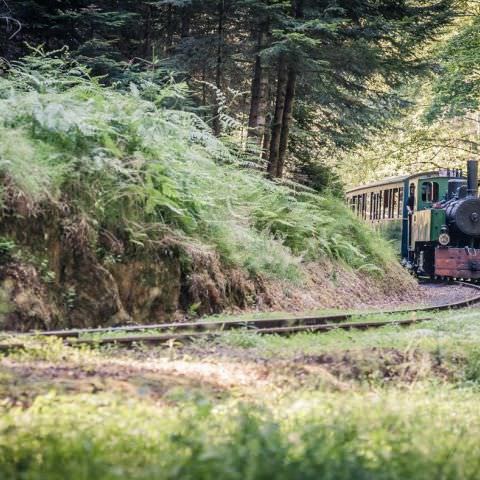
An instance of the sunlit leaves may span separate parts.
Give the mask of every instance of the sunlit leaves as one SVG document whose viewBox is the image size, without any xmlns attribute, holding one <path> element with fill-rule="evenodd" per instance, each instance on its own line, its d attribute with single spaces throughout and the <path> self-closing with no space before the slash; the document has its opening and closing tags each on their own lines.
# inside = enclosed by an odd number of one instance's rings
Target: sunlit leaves
<svg viewBox="0 0 480 480">
<path fill-rule="evenodd" d="M 475 18 L 471 25 L 466 26 L 445 45 L 441 52 L 439 59 L 440 70 L 433 87 L 434 98 L 427 116 L 431 120 L 443 116 L 453 117 L 478 110 L 480 102 L 480 18 Z"/>
</svg>

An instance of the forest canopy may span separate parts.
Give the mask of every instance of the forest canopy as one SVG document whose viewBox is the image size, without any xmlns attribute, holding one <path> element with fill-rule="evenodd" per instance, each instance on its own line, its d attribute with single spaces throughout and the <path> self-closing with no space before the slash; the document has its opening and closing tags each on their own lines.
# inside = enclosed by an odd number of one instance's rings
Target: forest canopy
<svg viewBox="0 0 480 480">
<path fill-rule="evenodd" d="M 478 66 L 480 47 L 480 10 L 478 2 L 457 2 L 450 22 L 432 44 L 425 49 L 424 56 L 428 67 L 424 74 L 397 89 L 405 101 L 404 106 L 386 122 L 381 132 L 369 131 L 366 142 L 357 145 L 348 152 L 343 152 L 330 163 L 340 166 L 342 178 L 350 184 L 394 175 L 445 168 L 463 168 L 467 159 L 477 157 L 480 138 L 480 119 L 479 115 L 480 81 Z M 349 162 L 355 162 L 358 167 L 355 173 L 348 170 Z"/>
<path fill-rule="evenodd" d="M 0 53 L 8 70 L 8 63 L 29 53 L 29 48 L 42 45 L 46 52 L 66 47 L 73 58 L 90 68 L 93 76 L 101 76 L 103 83 L 128 88 L 129 83 L 145 76 L 159 84 L 173 80 L 188 85 L 188 100 L 181 107 L 199 115 L 217 136 L 232 138 L 243 148 L 256 153 L 257 162 L 273 178 L 293 178 L 317 189 L 328 188 L 338 191 L 338 178 L 329 164 L 372 140 L 372 136 L 383 133 L 410 103 L 402 90 L 404 84 L 433 71 L 428 47 L 445 33 L 463 7 L 454 0 L 381 0 L 334 1 L 292 0 L 220 0 L 102 1 L 72 0 L 59 3 L 36 0 L 7 1 L 0 8 L 3 25 L 0 34 Z M 437 104 L 446 98 L 445 88 L 450 88 L 455 80 L 444 77 L 447 87 L 437 84 Z M 453 62 L 447 48 L 442 55 Z"/>
</svg>

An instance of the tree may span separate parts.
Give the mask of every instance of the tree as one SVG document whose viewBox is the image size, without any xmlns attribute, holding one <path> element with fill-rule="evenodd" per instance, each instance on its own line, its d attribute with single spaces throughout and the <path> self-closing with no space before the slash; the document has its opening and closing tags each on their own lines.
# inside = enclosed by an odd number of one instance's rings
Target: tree
<svg viewBox="0 0 480 480">
<path fill-rule="evenodd" d="M 330 2 L 315 2 L 307 0 L 292 0 L 269 49 L 270 56 L 276 56 L 277 68 L 277 82 L 275 109 L 273 118 L 268 171 L 273 177 L 282 177 L 292 119 L 292 108 L 297 97 L 308 99 L 317 115 L 314 121 L 317 131 L 339 146 L 360 138 L 365 127 L 378 125 L 385 117 L 385 108 L 395 107 L 395 97 L 391 90 L 408 76 L 420 71 L 421 63 L 417 55 L 419 43 L 426 41 L 448 21 L 452 12 L 450 1 L 434 1 L 415 4 L 390 0 L 379 2 L 374 1 L 340 2 L 333 9 Z M 297 87 L 297 78 L 301 78 L 301 83 Z"/>
<path fill-rule="evenodd" d="M 396 89 L 405 79 L 420 72 L 423 66 L 418 47 L 431 39 L 452 15 L 452 0 L 137 0 L 66 0 L 60 4 L 46 0 L 20 0 L 8 3 L 12 15 L 23 27 L 12 39 L 4 29 L 0 54 L 8 60 L 18 58 L 27 51 L 26 42 L 35 45 L 42 43 L 50 50 L 68 46 L 72 56 L 91 67 L 94 74 L 103 75 L 103 81 L 127 85 L 139 75 L 149 74 L 156 83 L 163 81 L 167 71 L 177 79 L 189 83 L 191 94 L 190 106 L 210 124 L 216 135 L 233 135 L 240 144 L 252 143 L 261 149 L 271 178 L 280 178 L 295 171 L 295 163 L 302 164 L 306 149 L 291 150 L 291 138 L 299 138 L 300 124 L 310 145 L 318 150 L 307 159 L 317 158 L 329 148 L 349 148 L 365 140 L 367 134 L 382 124 L 401 102 Z M 299 122 L 307 109 L 309 123 Z"/>
<path fill-rule="evenodd" d="M 427 114 L 427 119 L 431 121 L 441 117 L 455 117 L 478 112 L 480 105 L 480 78 L 477 67 L 480 63 L 480 16 L 475 16 L 472 21 L 463 25 L 459 32 L 446 42 L 440 50 L 437 62 L 438 66 L 436 79 L 433 83 L 433 95 L 431 104 Z"/>
</svg>

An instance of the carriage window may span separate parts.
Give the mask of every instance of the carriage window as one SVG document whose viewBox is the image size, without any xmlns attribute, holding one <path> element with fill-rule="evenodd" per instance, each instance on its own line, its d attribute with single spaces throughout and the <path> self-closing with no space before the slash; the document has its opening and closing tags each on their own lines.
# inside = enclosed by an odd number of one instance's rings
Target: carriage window
<svg viewBox="0 0 480 480">
<path fill-rule="evenodd" d="M 384 193 L 384 197 L 383 214 L 383 218 L 389 218 L 389 212 L 391 200 L 390 193 L 391 195 L 391 190 L 385 190 Z"/>
<path fill-rule="evenodd" d="M 403 188 L 402 186 L 399 190 L 399 194 L 398 211 L 398 216 L 399 218 L 403 217 Z"/>
<path fill-rule="evenodd" d="M 431 201 L 432 191 L 432 186 L 431 182 L 423 182 L 422 185 L 421 192 L 422 197 L 421 197 L 423 202 L 429 202 Z"/>
<path fill-rule="evenodd" d="M 398 204 L 399 196 L 398 198 L 399 193 L 399 189 L 397 188 L 396 187 L 393 191 L 392 211 L 392 215 L 390 215 L 394 218 L 397 218 L 398 216 Z"/>
<path fill-rule="evenodd" d="M 422 201 L 427 202 L 437 202 L 439 199 L 439 184 L 436 182 L 423 182 L 422 185 Z"/>
</svg>

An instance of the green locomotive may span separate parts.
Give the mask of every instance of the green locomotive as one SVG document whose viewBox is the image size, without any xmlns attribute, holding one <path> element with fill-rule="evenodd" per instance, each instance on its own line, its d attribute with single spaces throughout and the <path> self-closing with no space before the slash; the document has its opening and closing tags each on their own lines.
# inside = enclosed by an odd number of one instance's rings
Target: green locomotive
<svg viewBox="0 0 480 480">
<path fill-rule="evenodd" d="M 467 166 L 467 176 L 463 177 L 463 171 L 456 169 L 449 169 L 391 178 L 352 189 L 347 192 L 347 200 L 353 211 L 376 228 L 381 229 L 386 237 L 396 242 L 404 265 L 418 274 L 449 278 L 480 279 L 480 200 L 478 196 L 478 162 L 470 159 Z"/>
</svg>

